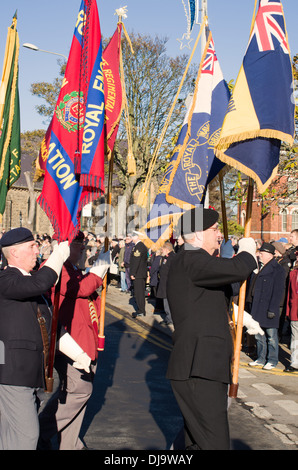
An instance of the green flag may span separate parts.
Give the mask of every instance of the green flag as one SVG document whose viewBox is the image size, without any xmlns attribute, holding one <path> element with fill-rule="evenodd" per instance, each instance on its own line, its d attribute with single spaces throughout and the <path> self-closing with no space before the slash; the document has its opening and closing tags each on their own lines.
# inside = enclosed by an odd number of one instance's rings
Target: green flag
<svg viewBox="0 0 298 470">
<path fill-rule="evenodd" d="M 21 155 L 20 148 L 20 114 L 18 84 L 18 69 L 19 47 L 19 38 L 16 28 L 17 22 L 17 18 L 15 13 L 11 26 L 8 30 L 1 83 L 0 90 L 0 129 L 1 134 L 0 139 L 0 214 L 4 215 L 7 192 L 20 175 L 21 169 L 20 159 Z"/>
</svg>

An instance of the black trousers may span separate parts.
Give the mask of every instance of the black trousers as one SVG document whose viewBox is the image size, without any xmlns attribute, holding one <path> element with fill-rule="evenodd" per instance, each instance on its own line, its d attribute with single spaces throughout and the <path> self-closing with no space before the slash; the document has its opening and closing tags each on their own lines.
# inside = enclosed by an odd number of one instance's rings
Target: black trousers
<svg viewBox="0 0 298 470">
<path fill-rule="evenodd" d="M 229 429 L 227 411 L 228 387 L 229 385 L 197 377 L 193 377 L 183 381 L 171 380 L 171 385 L 176 399 L 184 419 L 185 447 L 202 450 L 230 450 L 230 444 Z"/>
<path fill-rule="evenodd" d="M 145 313 L 145 293 L 146 279 L 141 278 L 137 278 L 133 280 L 134 294 L 135 299 L 137 304 L 137 309 L 138 307 L 137 313 Z"/>
</svg>

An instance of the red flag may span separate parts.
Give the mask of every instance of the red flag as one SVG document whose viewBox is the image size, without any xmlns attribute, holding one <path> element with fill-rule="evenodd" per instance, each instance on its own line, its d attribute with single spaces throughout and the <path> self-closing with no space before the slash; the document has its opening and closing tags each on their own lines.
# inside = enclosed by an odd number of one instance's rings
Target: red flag
<svg viewBox="0 0 298 470">
<path fill-rule="evenodd" d="M 42 194 L 37 200 L 50 219 L 59 241 L 66 240 L 71 241 L 78 232 L 80 225 L 79 219 L 81 210 L 85 204 L 97 198 L 104 190 L 104 80 L 102 66 L 102 49 L 101 34 L 96 0 L 82 0 L 74 32 L 73 39 L 63 82 L 50 126 L 47 131 L 40 153 L 42 165 L 46 164 Z"/>
<path fill-rule="evenodd" d="M 122 24 L 118 23 L 116 30 L 110 41 L 103 52 L 103 67 L 104 77 L 105 99 L 105 133 L 108 157 L 110 158 L 114 146 L 123 107 L 122 94 L 122 88 L 121 79 L 119 71 L 120 61 L 121 36 Z"/>
</svg>

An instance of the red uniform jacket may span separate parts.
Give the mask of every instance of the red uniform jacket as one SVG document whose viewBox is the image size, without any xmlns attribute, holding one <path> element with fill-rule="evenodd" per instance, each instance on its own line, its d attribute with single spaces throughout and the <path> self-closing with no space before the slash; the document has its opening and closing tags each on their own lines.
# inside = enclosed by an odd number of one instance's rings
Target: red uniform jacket
<svg viewBox="0 0 298 470">
<path fill-rule="evenodd" d="M 97 358 L 98 352 L 98 329 L 93 315 L 93 322 L 91 317 L 88 299 L 93 301 L 93 304 L 96 310 L 98 319 L 100 315 L 100 298 L 95 291 L 98 287 L 102 285 L 102 279 L 94 274 L 90 273 L 83 275 L 80 269 L 75 268 L 70 261 L 66 261 L 62 269 L 60 295 L 59 321 L 71 336 L 88 355 L 93 360 Z"/>
<path fill-rule="evenodd" d="M 287 295 L 287 305 L 286 314 L 288 318 L 292 321 L 298 321 L 298 267 L 292 270 L 289 274 L 288 294 Z"/>
</svg>

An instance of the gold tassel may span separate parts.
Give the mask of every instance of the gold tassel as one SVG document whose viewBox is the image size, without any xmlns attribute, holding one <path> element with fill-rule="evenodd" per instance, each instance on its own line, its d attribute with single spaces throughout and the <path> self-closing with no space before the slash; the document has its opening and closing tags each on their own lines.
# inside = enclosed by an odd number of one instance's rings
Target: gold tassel
<svg viewBox="0 0 298 470">
<path fill-rule="evenodd" d="M 137 204 L 139 206 L 145 208 L 147 205 L 148 196 L 148 192 L 145 186 L 144 185 L 138 197 Z"/>
<path fill-rule="evenodd" d="M 127 163 L 128 165 L 127 170 L 129 175 L 132 176 L 136 176 L 136 162 L 134 157 L 132 153 L 130 152 L 129 151 L 127 158 Z"/>
</svg>

